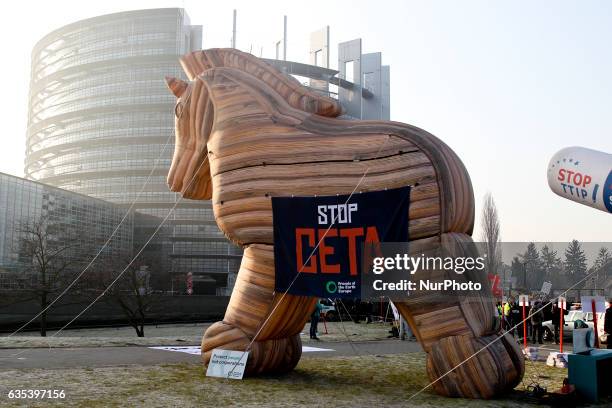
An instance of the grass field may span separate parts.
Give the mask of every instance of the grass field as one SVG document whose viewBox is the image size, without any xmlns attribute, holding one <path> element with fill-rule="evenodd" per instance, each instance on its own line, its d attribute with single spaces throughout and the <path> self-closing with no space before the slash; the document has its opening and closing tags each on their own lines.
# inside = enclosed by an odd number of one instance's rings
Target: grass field
<svg viewBox="0 0 612 408">
<path fill-rule="evenodd" d="M 315 406 L 348 407 L 471 407 L 525 407 L 524 389 L 534 380 L 551 392 L 559 389 L 568 370 L 548 367 L 540 362 L 527 364 L 527 370 L 523 384 L 519 385 L 514 393 L 493 401 L 478 401 L 442 398 L 428 390 L 408 402 L 409 397 L 428 384 L 425 368 L 425 354 L 420 352 L 397 355 L 336 357 L 323 358 L 311 357 L 302 359 L 296 369 L 287 375 L 250 378 L 241 381 L 207 378 L 201 366 L 192 364 L 64 369 L 8 370 L 0 372 L 0 406 L 34 406 L 117 407 L 146 405 L 152 407 L 193 406 L 222 408 L 226 406 L 263 407 L 311 407 Z M 183 324 L 147 327 L 145 338 L 137 338 L 131 328 L 80 329 L 63 333 L 60 338 L 42 339 L 33 333 L 15 338 L 0 337 L 0 348 L 14 347 L 91 347 L 129 345 L 197 345 L 207 324 Z M 381 324 L 334 323 L 327 323 L 327 335 L 323 324 L 319 328 L 321 338 L 326 341 L 347 341 L 347 337 L 355 341 L 385 339 L 390 326 Z M 67 398 L 60 401 L 7 400 L 7 392 L 12 389 L 64 389 Z M 310 342 L 307 335 L 301 337 L 305 343 Z"/>
<path fill-rule="evenodd" d="M 408 402 L 408 398 L 428 383 L 424 369 L 425 353 L 410 353 L 400 355 L 317 358 L 302 359 L 295 371 L 286 375 L 248 378 L 241 381 L 207 378 L 201 366 L 188 364 L 151 366 L 147 367 L 133 366 L 86 369 L 46 370 L 12 370 L 0 372 L 0 406 L 24 406 L 26 402 L 9 401 L 6 397 L 8 390 L 21 388 L 64 389 L 67 397 L 60 403 L 65 406 L 87 407 L 126 406 L 151 406 L 156 407 L 187 406 L 221 407 L 230 406 L 259 407 L 311 407 L 316 406 L 351 407 L 397 407 L 408 406 L 431 407 L 519 407 L 525 404 L 521 391 L 533 379 L 539 379 L 540 384 L 550 390 L 558 389 L 567 373 L 564 369 L 551 368 L 541 363 L 528 363 L 524 384 L 517 386 L 517 391 L 501 399 L 490 401 L 479 401 L 443 398 L 426 391 Z M 37 402 L 29 399 L 27 406 L 49 406 L 49 400 Z"/>
</svg>

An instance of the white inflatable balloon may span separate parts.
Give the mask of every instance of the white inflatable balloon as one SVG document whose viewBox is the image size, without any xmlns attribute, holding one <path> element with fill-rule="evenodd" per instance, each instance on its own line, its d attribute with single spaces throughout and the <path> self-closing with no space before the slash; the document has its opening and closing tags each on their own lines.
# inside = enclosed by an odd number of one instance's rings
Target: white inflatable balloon
<svg viewBox="0 0 612 408">
<path fill-rule="evenodd" d="M 553 192 L 568 199 L 612 214 L 612 155 L 598 151 L 581 147 L 569 147 L 561 150 L 553 156 L 548 167 L 548 183 Z"/>
</svg>

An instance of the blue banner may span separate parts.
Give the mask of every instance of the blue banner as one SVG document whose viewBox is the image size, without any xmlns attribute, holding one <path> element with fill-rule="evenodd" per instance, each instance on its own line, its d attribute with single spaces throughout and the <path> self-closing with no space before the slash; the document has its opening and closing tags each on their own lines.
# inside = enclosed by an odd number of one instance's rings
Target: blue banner
<svg viewBox="0 0 612 408">
<path fill-rule="evenodd" d="M 360 298 L 362 251 L 364 243 L 389 242 L 406 242 L 408 238 L 408 214 L 410 198 L 410 186 L 400 188 L 374 192 L 356 193 L 349 200 L 349 195 L 310 197 L 272 197 L 274 233 L 275 283 L 275 291 L 297 295 L 339 298 Z"/>
</svg>

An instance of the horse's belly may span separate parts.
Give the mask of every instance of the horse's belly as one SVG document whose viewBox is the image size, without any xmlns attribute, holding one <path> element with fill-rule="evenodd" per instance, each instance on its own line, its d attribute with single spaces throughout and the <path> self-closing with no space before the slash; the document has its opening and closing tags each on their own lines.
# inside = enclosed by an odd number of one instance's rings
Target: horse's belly
<svg viewBox="0 0 612 408">
<path fill-rule="evenodd" d="M 254 243 L 273 244 L 273 229 L 271 197 L 304 196 L 349 194 L 357 187 L 358 192 L 374 191 L 409 185 L 413 187 L 409 213 L 411 238 L 416 239 L 440 233 L 440 198 L 435 169 L 427 155 L 410 145 L 403 145 L 396 140 L 388 144 L 394 144 L 397 148 L 390 152 L 362 160 L 353 160 L 360 155 L 360 151 L 355 149 L 349 154 L 331 161 L 321 161 L 321 155 L 330 155 L 333 151 L 322 149 L 319 156 L 306 155 L 302 150 L 293 152 L 284 150 L 283 158 L 270 152 L 269 147 L 260 149 L 251 144 L 244 162 L 250 165 L 217 171 L 224 166 L 223 160 L 231 160 L 230 156 L 215 158 L 211 163 L 213 170 L 213 204 L 218 225 L 229 238 L 242 245 Z M 372 152 L 371 146 L 363 146 L 364 151 Z M 294 163 L 287 163 L 287 157 L 291 157 Z"/>
</svg>

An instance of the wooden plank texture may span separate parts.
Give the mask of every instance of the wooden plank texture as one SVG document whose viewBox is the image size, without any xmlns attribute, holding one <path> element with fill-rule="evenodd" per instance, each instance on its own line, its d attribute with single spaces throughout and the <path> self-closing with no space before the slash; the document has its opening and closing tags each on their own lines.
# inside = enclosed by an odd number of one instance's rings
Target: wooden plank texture
<svg viewBox="0 0 612 408">
<path fill-rule="evenodd" d="M 186 54 L 180 61 L 190 81 L 167 78 L 168 86 L 177 98 L 175 152 L 168 178 L 170 189 L 192 199 L 211 199 L 217 224 L 228 238 L 244 248 L 244 254 L 234 290 L 223 321 L 215 324 L 206 331 L 202 343 L 203 359 L 206 364 L 214 347 L 243 350 L 251 345 L 247 374 L 291 370 L 302 355 L 299 335 L 314 306 L 315 299 L 274 293 L 274 250 L 271 198 L 281 196 L 303 196 L 349 194 L 358 186 L 356 194 L 409 185 L 413 186 L 409 214 L 409 236 L 412 241 L 423 243 L 468 243 L 458 249 L 469 255 L 474 218 L 474 196 L 468 173 L 456 154 L 441 140 L 419 128 L 398 122 L 348 120 L 339 118 L 343 109 L 337 101 L 320 95 L 253 56 L 234 49 L 213 49 Z M 485 289 L 481 297 L 447 296 L 443 299 L 424 294 L 398 304 L 399 311 L 407 320 L 428 354 L 427 370 L 432 381 L 494 339 L 498 330 L 490 297 Z M 477 398 L 491 398 L 514 387 L 522 378 L 524 367 L 520 350 L 506 337 L 436 384 L 435 390 L 444 395 Z M 483 276 L 466 274 L 465 279 L 487 282 Z"/>
</svg>

